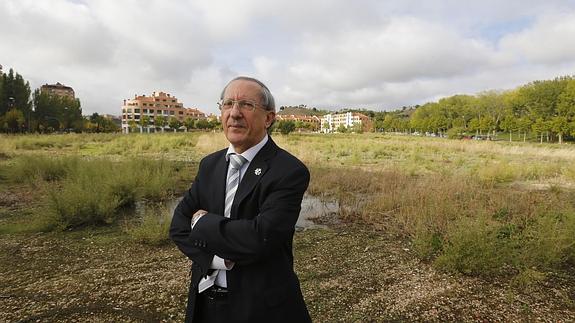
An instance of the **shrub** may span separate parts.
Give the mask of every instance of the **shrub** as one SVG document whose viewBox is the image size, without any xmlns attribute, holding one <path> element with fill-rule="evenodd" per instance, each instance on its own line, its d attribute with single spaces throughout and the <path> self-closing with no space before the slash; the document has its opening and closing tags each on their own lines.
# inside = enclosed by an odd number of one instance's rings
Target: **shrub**
<svg viewBox="0 0 575 323">
<path fill-rule="evenodd" d="M 66 168 L 66 176 L 57 181 L 44 181 L 41 188 L 47 192 L 47 204 L 51 214 L 46 218 L 52 223 L 54 228 L 72 228 L 90 225 L 103 225 L 115 222 L 119 216 L 119 210 L 124 207 L 132 206 L 140 199 L 161 200 L 167 198 L 175 185 L 177 178 L 174 174 L 173 168 L 167 161 L 133 160 L 125 162 L 116 162 L 104 159 L 82 160 L 77 158 L 72 164 L 67 157 L 58 162 L 71 167 Z"/>
<path fill-rule="evenodd" d="M 465 129 L 462 127 L 452 127 L 454 128 L 450 128 L 447 132 L 447 135 L 449 139 L 461 139 L 464 137 L 465 133 Z"/>
<path fill-rule="evenodd" d="M 169 229 L 171 220 L 171 216 L 168 209 L 154 208 L 148 210 L 147 210 L 137 225 L 126 225 L 125 230 L 132 239 L 140 243 L 148 245 L 158 246 L 170 243 L 169 234 Z"/>
<path fill-rule="evenodd" d="M 53 158 L 42 156 L 22 156 L 15 159 L 13 164 L 7 176 L 14 182 L 21 183 L 33 183 L 39 181 L 55 181 L 63 179 L 65 177 L 71 172 L 75 171 L 78 167 L 79 159 L 75 157 Z"/>
<path fill-rule="evenodd" d="M 49 208 L 52 212 L 49 216 L 54 222 L 54 227 L 62 229 L 72 228 L 89 225 L 100 225 L 114 223 L 116 212 L 120 205 L 120 201 L 118 197 L 114 195 L 110 188 L 84 179 L 78 180 L 67 180 L 59 190 L 49 190 L 48 201 Z"/>
<path fill-rule="evenodd" d="M 554 213 L 544 214 L 538 217 L 530 226 L 525 229 L 524 236 L 524 241 L 521 253 L 521 259 L 523 264 L 528 267 L 538 268 L 542 270 L 547 270 L 559 267 L 565 265 L 575 265 L 575 212 L 570 212 L 555 214 Z"/>
<path fill-rule="evenodd" d="M 470 275 L 487 276 L 503 272 L 504 268 L 514 262 L 515 258 L 510 237 L 505 237 L 498 234 L 500 226 L 495 223 L 491 223 L 483 219 L 461 219 L 451 227 L 447 235 L 448 242 L 444 245 L 443 252 L 437 258 L 434 264 L 439 268 L 451 271 L 455 271 Z"/>
</svg>

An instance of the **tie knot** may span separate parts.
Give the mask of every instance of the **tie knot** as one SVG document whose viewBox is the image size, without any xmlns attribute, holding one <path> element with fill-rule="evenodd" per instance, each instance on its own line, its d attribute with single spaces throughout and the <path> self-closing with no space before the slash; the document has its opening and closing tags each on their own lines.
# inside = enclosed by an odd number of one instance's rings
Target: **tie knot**
<svg viewBox="0 0 575 323">
<path fill-rule="evenodd" d="M 232 167 L 233 168 L 239 170 L 242 166 L 247 160 L 242 156 L 237 154 L 232 153 L 231 155 L 230 153 L 230 163 Z"/>
</svg>

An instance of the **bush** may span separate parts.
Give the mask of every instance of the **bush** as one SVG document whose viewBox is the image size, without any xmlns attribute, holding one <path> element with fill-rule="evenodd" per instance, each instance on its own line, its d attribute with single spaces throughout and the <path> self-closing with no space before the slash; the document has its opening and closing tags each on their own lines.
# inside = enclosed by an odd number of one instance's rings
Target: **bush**
<svg viewBox="0 0 575 323">
<path fill-rule="evenodd" d="M 461 272 L 468 275 L 481 276 L 489 276 L 495 274 L 502 273 L 506 266 L 512 264 L 515 259 L 512 237 L 499 234 L 501 227 L 495 223 L 491 223 L 482 219 L 461 219 L 450 230 L 447 235 L 448 242 L 444 245 L 443 252 L 439 255 L 435 261 L 435 265 L 444 270 Z"/>
<path fill-rule="evenodd" d="M 277 127 L 279 130 L 281 134 L 286 135 L 294 131 L 295 129 L 295 122 L 290 120 L 281 120 L 280 122 L 279 120 Z"/>
<path fill-rule="evenodd" d="M 567 265 L 575 265 L 575 212 L 566 212 L 568 213 L 550 214 L 545 214 L 539 217 L 528 227 L 524 231 L 524 241 L 521 254 L 521 259 L 525 266 L 547 270 L 556 268 Z"/>
<path fill-rule="evenodd" d="M 116 162 L 105 159 L 85 160 L 73 157 L 51 159 L 47 158 L 23 158 L 17 161 L 13 168 L 12 176 L 19 176 L 24 179 L 35 180 L 41 190 L 46 192 L 46 203 L 50 212 L 41 215 L 48 221 L 48 227 L 64 229 L 92 225 L 101 225 L 113 223 L 117 220 L 121 208 L 132 206 L 140 199 L 159 200 L 167 198 L 176 184 L 177 178 L 174 173 L 173 167 L 167 161 L 141 160 L 133 160 L 125 162 Z"/>
<path fill-rule="evenodd" d="M 465 129 L 462 127 L 454 127 L 452 128 L 448 129 L 446 133 L 448 138 L 451 139 L 461 139 L 464 137 L 465 133 Z"/>
<path fill-rule="evenodd" d="M 8 174 L 8 178 L 14 182 L 21 183 L 34 183 L 38 181 L 56 181 L 65 178 L 70 172 L 75 171 L 78 167 L 79 159 L 75 157 L 57 158 L 53 158 L 42 156 L 22 156 L 15 159 L 13 164 Z"/>
<path fill-rule="evenodd" d="M 169 235 L 169 231 L 171 219 L 171 216 L 168 209 L 153 208 L 146 211 L 140 222 L 136 225 L 127 225 L 125 230 L 132 239 L 140 243 L 148 245 L 157 246 L 168 244 L 170 242 Z"/>
<path fill-rule="evenodd" d="M 114 223 L 116 212 L 120 205 L 120 199 L 113 192 L 111 187 L 102 185 L 94 184 L 93 181 L 84 179 L 66 181 L 60 190 L 49 190 L 48 206 L 52 212 L 49 216 L 55 223 L 53 227 L 63 229 L 92 225 L 100 225 Z"/>
</svg>

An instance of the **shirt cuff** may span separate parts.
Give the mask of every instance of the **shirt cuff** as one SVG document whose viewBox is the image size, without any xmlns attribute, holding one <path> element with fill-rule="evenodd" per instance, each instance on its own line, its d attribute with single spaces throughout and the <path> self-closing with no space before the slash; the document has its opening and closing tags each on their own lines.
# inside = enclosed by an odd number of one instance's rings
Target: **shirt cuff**
<svg viewBox="0 0 575 323">
<path fill-rule="evenodd" d="M 233 262 L 231 266 L 227 267 L 225 264 L 225 260 L 216 255 L 214 255 L 211 265 L 210 269 L 227 270 L 231 270 L 233 267 Z"/>
<path fill-rule="evenodd" d="M 193 218 L 192 220 L 191 223 L 191 227 L 192 231 L 195 225 L 205 214 L 206 213 L 202 214 L 195 218 L 195 222 Z"/>
</svg>

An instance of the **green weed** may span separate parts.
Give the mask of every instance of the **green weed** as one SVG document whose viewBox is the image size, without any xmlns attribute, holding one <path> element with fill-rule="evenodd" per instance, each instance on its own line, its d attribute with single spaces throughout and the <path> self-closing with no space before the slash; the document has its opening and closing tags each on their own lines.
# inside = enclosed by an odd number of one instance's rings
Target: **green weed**
<svg viewBox="0 0 575 323">
<path fill-rule="evenodd" d="M 153 208 L 146 211 L 142 218 L 139 220 L 137 224 L 125 224 L 125 232 L 134 240 L 140 243 L 148 245 L 157 246 L 164 245 L 170 243 L 169 234 L 169 230 L 171 219 L 171 215 L 167 209 L 157 208 Z"/>
</svg>

